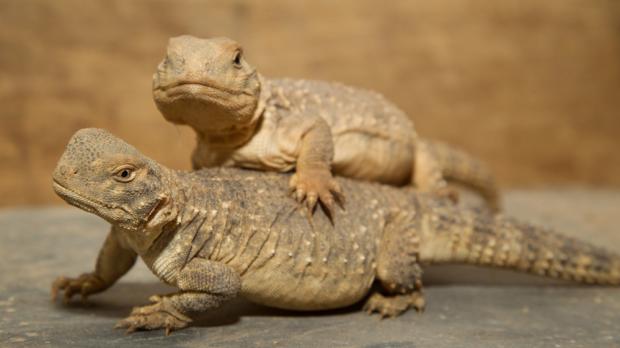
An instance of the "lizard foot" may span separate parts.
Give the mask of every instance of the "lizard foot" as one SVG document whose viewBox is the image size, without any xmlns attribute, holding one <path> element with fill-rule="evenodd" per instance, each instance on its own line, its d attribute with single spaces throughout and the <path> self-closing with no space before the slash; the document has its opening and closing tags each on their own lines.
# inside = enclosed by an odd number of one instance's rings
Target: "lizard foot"
<svg viewBox="0 0 620 348">
<path fill-rule="evenodd" d="M 336 199 L 342 207 L 345 201 L 343 191 L 328 169 L 307 169 L 303 171 L 298 171 L 290 178 L 289 186 L 297 201 L 306 205 L 310 212 L 313 212 L 318 201 L 321 202 L 331 216 L 334 216 L 334 206 Z"/>
<path fill-rule="evenodd" d="M 389 296 L 384 296 L 379 293 L 374 293 L 369 297 L 364 306 L 364 310 L 369 314 L 378 313 L 382 319 L 388 317 L 395 317 L 403 313 L 412 307 L 419 312 L 424 312 L 425 301 L 422 293 L 418 291 L 408 294 Z"/>
<path fill-rule="evenodd" d="M 138 330 L 153 330 L 164 329 L 167 336 L 173 331 L 187 327 L 191 323 L 191 319 L 177 310 L 170 302 L 169 298 L 164 296 L 153 296 L 149 299 L 154 304 L 134 308 L 128 317 L 120 321 L 116 324 L 115 328 L 126 328 L 126 334 L 132 333 Z"/>
<path fill-rule="evenodd" d="M 70 278 L 62 276 L 58 277 L 53 283 L 51 289 L 51 300 L 55 301 L 59 292 L 64 291 L 63 301 L 66 305 L 74 295 L 79 294 L 81 295 L 82 302 L 86 302 L 88 296 L 105 290 L 106 286 L 101 278 L 92 273 L 85 273 L 76 278 Z"/>
</svg>

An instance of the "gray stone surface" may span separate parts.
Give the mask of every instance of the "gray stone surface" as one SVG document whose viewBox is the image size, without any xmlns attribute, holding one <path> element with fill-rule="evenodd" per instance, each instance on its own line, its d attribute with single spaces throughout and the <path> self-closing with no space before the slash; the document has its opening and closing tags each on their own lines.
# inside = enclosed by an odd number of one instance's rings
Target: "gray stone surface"
<svg viewBox="0 0 620 348">
<path fill-rule="evenodd" d="M 165 336 L 160 332 L 142 332 L 127 336 L 112 328 L 115 322 L 127 315 L 132 306 L 145 304 L 149 295 L 172 290 L 162 284 L 141 264 L 105 293 L 91 298 L 87 307 L 78 302 L 65 306 L 49 301 L 49 284 L 58 275 L 77 275 L 92 268 L 99 246 L 107 231 L 106 223 L 96 217 L 72 208 L 50 208 L 46 209 L 17 209 L 0 211 L 0 346 L 155 347 L 159 346 L 214 347 L 607 347 L 620 347 L 620 289 L 595 287 L 591 288 L 547 282 L 534 277 L 468 267 L 443 266 L 428 269 L 426 275 L 428 308 L 424 314 L 408 313 L 396 319 L 382 321 L 359 311 L 359 306 L 342 310 L 322 313 L 297 313 L 265 308 L 239 300 L 201 318 L 197 326 Z M 617 222 L 620 217 L 620 191 L 563 190 L 515 191 L 506 194 L 506 210 L 508 214 L 553 227 L 620 252 L 620 235 Z"/>
</svg>

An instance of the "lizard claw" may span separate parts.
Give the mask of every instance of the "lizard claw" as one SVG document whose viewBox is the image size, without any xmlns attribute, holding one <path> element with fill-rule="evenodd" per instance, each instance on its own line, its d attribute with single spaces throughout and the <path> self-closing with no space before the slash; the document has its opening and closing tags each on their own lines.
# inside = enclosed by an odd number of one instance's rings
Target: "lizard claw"
<svg viewBox="0 0 620 348">
<path fill-rule="evenodd" d="M 65 276 L 60 276 L 52 283 L 51 292 L 51 301 L 54 302 L 57 298 L 59 291 L 66 286 L 65 283 L 67 282 L 67 278 L 63 277 Z"/>
<path fill-rule="evenodd" d="M 310 212 L 313 212 L 318 200 L 318 196 L 316 193 L 312 192 L 308 194 L 306 198 L 306 205 Z"/>
<path fill-rule="evenodd" d="M 337 181 L 333 180 L 330 183 L 330 191 L 331 191 L 338 202 L 342 209 L 344 209 L 344 205 L 346 204 L 346 199 L 342 189 L 340 185 Z"/>
<path fill-rule="evenodd" d="M 333 217 L 335 213 L 334 204 L 336 200 L 342 208 L 345 202 L 343 191 L 328 169 L 307 169 L 302 171 L 299 171 L 292 176 L 289 182 L 289 187 L 295 198 L 300 203 L 304 203 L 308 210 L 312 213 L 319 202 L 322 204 L 328 214 Z"/>
<path fill-rule="evenodd" d="M 329 195 L 331 196 L 326 197 L 321 200 L 321 202 L 327 211 L 330 217 L 334 217 L 335 215 L 334 203 L 334 199 L 333 196 Z"/>
<path fill-rule="evenodd" d="M 299 186 L 296 191 L 296 198 L 297 202 L 302 203 L 304 200 L 306 196 L 306 192 L 304 187 L 303 186 Z"/>
</svg>

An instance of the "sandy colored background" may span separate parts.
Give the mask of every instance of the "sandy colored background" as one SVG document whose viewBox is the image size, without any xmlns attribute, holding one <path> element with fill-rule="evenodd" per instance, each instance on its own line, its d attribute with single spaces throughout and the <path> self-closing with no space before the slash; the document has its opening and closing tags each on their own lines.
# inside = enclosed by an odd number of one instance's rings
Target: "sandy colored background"
<svg viewBox="0 0 620 348">
<path fill-rule="evenodd" d="M 177 0 L 162 1 L 0 0 L 0 205 L 60 203 L 50 188 L 50 174 L 70 135 L 80 127 L 106 127 L 161 162 L 176 168 L 187 168 L 193 139 L 190 131 L 167 124 L 157 112 L 150 95 L 151 74 L 163 54 L 168 37 L 185 33 L 201 36 L 225 35 L 236 39 L 245 46 L 248 59 L 266 75 L 336 80 L 381 91 L 412 115 L 421 134 L 451 142 L 477 154 L 489 163 L 504 186 L 583 184 L 620 187 L 620 0 L 540 0 L 348 1 L 262 1 L 258 0 L 218 1 Z"/>
</svg>

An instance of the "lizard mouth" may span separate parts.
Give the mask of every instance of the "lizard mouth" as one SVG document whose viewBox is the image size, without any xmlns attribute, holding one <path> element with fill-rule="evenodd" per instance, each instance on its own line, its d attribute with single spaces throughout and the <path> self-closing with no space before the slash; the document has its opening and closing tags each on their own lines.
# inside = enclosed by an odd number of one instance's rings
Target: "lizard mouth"
<svg viewBox="0 0 620 348">
<path fill-rule="evenodd" d="M 186 95 L 203 95 L 212 96 L 218 94 L 233 95 L 244 94 L 244 92 L 225 87 L 212 82 L 194 81 L 178 81 L 173 83 L 165 85 L 156 86 L 153 90 L 159 91 L 170 97 L 176 97 Z"/>
<path fill-rule="evenodd" d="M 114 216 L 113 212 L 120 210 L 125 214 L 129 213 L 124 209 L 87 198 L 75 191 L 64 186 L 54 179 L 52 185 L 55 192 L 64 200 L 69 204 L 85 211 L 99 216 L 112 223 L 115 222 L 113 216 Z"/>
<path fill-rule="evenodd" d="M 100 210 L 96 208 L 101 208 L 104 206 L 102 204 L 86 198 L 71 190 L 65 187 L 56 181 L 54 180 L 53 184 L 53 188 L 56 193 L 64 200 L 71 205 L 75 206 L 81 209 L 91 213 L 98 214 Z"/>
</svg>

